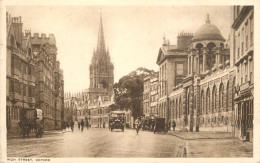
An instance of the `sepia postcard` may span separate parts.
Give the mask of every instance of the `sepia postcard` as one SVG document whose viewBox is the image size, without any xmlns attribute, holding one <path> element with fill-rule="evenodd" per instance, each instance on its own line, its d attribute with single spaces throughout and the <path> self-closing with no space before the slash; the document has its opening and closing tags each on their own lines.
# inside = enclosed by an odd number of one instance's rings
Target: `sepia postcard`
<svg viewBox="0 0 260 163">
<path fill-rule="evenodd" d="M 1 136 L 0 162 L 122 162 L 194 162 L 260 162 L 259 151 L 259 120 L 258 73 L 259 56 L 254 53 L 258 51 L 259 39 L 259 24 L 258 1 L 246 4 L 245 2 L 213 3 L 206 4 L 201 1 L 194 2 L 188 1 L 184 4 L 151 2 L 131 2 L 125 3 L 117 1 L 96 3 L 92 2 L 79 2 L 27 1 L 1 1 L 0 46 L 1 74 Z"/>
</svg>

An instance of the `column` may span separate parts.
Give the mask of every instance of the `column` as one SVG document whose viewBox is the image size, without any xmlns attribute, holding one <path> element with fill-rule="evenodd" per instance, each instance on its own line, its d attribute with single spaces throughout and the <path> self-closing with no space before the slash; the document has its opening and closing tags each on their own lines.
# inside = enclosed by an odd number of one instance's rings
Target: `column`
<svg viewBox="0 0 260 163">
<path fill-rule="evenodd" d="M 188 55 L 188 76 L 190 73 L 190 57 Z"/>
<path fill-rule="evenodd" d="M 205 73 L 207 69 L 206 60 L 207 62 L 207 52 L 206 48 L 203 48 L 203 72 Z"/>
<path fill-rule="evenodd" d="M 191 55 L 191 74 L 193 74 L 194 70 L 193 65 L 194 67 L 194 57 L 195 56 Z"/>
<path fill-rule="evenodd" d="M 182 106 L 179 106 L 183 108 L 182 109 L 183 113 L 184 121 L 183 127 L 187 126 L 188 124 L 187 109 L 189 108 L 186 108 L 186 102 L 187 98 L 186 100 L 187 94 L 187 89 L 185 88 L 183 88 L 182 97 Z"/>
<path fill-rule="evenodd" d="M 194 131 L 193 130 L 194 116 L 193 118 L 194 114 L 194 108 L 193 110 L 194 103 L 193 105 L 194 99 L 194 92 L 193 88 L 194 90 L 193 86 L 190 86 L 190 92 L 189 90 L 190 93 L 189 98 L 190 96 L 189 101 L 190 99 L 189 103 L 189 107 L 188 110 L 189 108 L 190 118 L 190 122 L 189 127 L 190 125 L 190 131 Z"/>
<path fill-rule="evenodd" d="M 197 68 L 197 57 L 195 49 L 194 51 L 193 49 L 192 53 L 194 60 L 194 73 L 197 74 L 198 73 Z"/>
</svg>

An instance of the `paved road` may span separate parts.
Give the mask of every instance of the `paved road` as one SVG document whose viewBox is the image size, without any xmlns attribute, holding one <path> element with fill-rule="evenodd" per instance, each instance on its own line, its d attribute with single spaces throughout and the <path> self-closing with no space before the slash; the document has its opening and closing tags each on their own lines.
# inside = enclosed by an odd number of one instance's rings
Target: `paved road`
<svg viewBox="0 0 260 163">
<path fill-rule="evenodd" d="M 176 157 L 177 151 L 179 146 L 183 143 L 180 139 L 170 135 L 161 133 L 157 134 L 154 134 L 151 132 L 142 131 L 137 135 L 135 131 L 130 129 L 123 132 L 115 130 L 112 132 L 107 129 L 92 128 L 88 130 L 85 129 L 83 133 L 76 128 L 75 128 L 74 132 L 67 132 L 58 134 L 50 135 L 45 135 L 41 138 L 34 138 L 32 137 L 23 139 L 23 138 L 8 139 L 7 144 L 7 156 L 10 157 Z"/>
</svg>

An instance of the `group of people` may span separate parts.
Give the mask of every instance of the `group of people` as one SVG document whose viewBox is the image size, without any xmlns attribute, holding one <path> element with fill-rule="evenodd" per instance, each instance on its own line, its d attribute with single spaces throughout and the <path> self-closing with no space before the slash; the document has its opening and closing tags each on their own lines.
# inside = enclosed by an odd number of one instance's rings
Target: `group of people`
<svg viewBox="0 0 260 163">
<path fill-rule="evenodd" d="M 70 126 L 72 133 L 74 130 L 74 121 L 70 121 L 69 123 L 65 122 L 63 122 L 62 129 L 65 130 L 66 130 L 66 127 L 69 129 Z M 83 133 L 85 123 L 84 123 L 83 119 L 79 122 L 78 123 L 78 129 L 82 131 Z M 87 120 L 86 125 L 86 126 L 88 130 L 90 126 L 91 128 L 91 124 L 88 123 L 88 122 Z"/>
</svg>

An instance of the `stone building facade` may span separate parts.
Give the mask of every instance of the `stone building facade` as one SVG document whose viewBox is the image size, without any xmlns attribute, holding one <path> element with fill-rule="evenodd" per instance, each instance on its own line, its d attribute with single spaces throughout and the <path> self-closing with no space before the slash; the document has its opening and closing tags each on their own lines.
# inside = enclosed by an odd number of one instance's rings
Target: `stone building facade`
<svg viewBox="0 0 260 163">
<path fill-rule="evenodd" d="M 42 109 L 45 120 L 45 129 L 57 129 L 61 127 L 61 123 L 64 117 L 63 106 L 64 108 L 64 86 L 63 73 L 60 68 L 60 64 L 57 60 L 57 49 L 54 35 L 50 34 L 47 38 L 45 33 L 41 35 L 41 38 L 37 32 L 32 36 L 30 31 L 26 30 L 23 34 L 21 17 L 12 17 L 7 12 L 6 22 L 7 20 L 7 117 L 7 126 L 8 130 L 17 127 L 17 123 L 24 118 L 25 109 Z"/>
<path fill-rule="evenodd" d="M 22 22 L 21 17 L 13 17 L 7 12 L 6 19 L 7 36 L 6 67 L 6 113 L 7 129 L 9 132 L 18 131 L 18 127 L 17 123 L 25 116 L 23 112 L 27 109 L 35 109 L 35 70 L 36 62 L 35 57 L 32 52 L 31 38 L 23 35 L 22 31 L 23 27 L 23 23 Z"/>
<path fill-rule="evenodd" d="M 48 38 L 44 33 L 40 36 L 36 32 L 32 37 L 30 31 L 26 31 L 25 36 L 30 36 L 31 40 L 32 49 L 33 53 L 36 57 L 37 64 L 36 65 L 36 108 L 42 109 L 44 114 L 45 122 L 45 129 L 60 129 L 61 127 L 62 120 L 64 108 L 64 88 L 63 71 L 61 70 L 59 61 L 57 59 L 57 50 L 55 36 L 50 33 Z"/>
<path fill-rule="evenodd" d="M 179 35 L 177 39 L 183 39 L 184 41 L 177 40 L 177 47 L 166 46 L 166 49 L 173 49 L 175 50 L 170 50 L 175 58 L 176 59 L 171 62 L 176 64 L 172 67 L 168 71 L 164 72 L 163 68 L 161 68 L 161 64 L 164 58 L 161 48 L 158 57 L 157 62 L 160 66 L 159 77 L 159 82 L 163 80 L 170 81 L 172 84 L 168 86 L 168 95 L 164 93 L 164 88 L 160 89 L 160 94 L 168 97 L 168 103 L 164 101 L 164 105 L 168 113 L 166 117 L 167 122 L 171 122 L 175 121 L 177 130 L 185 129 L 189 131 L 221 131 L 230 132 L 234 131 L 235 116 L 234 115 L 234 89 L 236 72 L 235 68 L 231 62 L 232 58 L 230 55 L 229 45 L 225 41 L 219 29 L 211 23 L 208 15 L 205 24 L 200 27 L 193 35 L 184 33 Z M 164 117 L 164 114 L 159 114 L 159 116 Z M 167 58 L 165 60 L 171 60 Z"/>
<path fill-rule="evenodd" d="M 155 72 L 155 73 L 147 75 L 144 79 L 144 83 L 143 100 L 143 114 L 146 116 L 152 115 L 156 115 L 158 114 L 157 107 L 157 103 L 159 94 L 158 89 L 158 77 L 159 73 L 157 72 Z"/>
<path fill-rule="evenodd" d="M 166 118 L 167 124 L 170 119 L 170 115 L 169 102 L 169 96 L 172 91 L 172 88 L 178 85 L 187 74 L 187 55 L 188 55 L 186 43 L 187 41 L 189 42 L 193 36 L 192 34 L 188 33 L 180 33 L 177 39 L 178 44 L 177 45 L 170 45 L 170 42 L 168 41 L 164 38 L 162 47 L 160 48 L 156 63 L 159 65 L 159 75 L 158 86 L 159 94 L 157 107 L 158 109 L 158 113 L 159 117 L 163 117 Z"/>
<path fill-rule="evenodd" d="M 254 6 L 233 6 L 232 9 L 232 29 L 231 36 L 232 40 L 231 44 L 233 45 L 231 52 L 233 56 L 233 61 L 236 68 L 236 75 L 235 86 L 236 90 L 235 99 L 235 115 L 236 121 L 235 126 L 236 130 L 235 133 L 237 137 L 251 141 L 253 140 L 252 135 L 253 137 L 253 123 L 254 115 L 253 117 L 254 109 Z"/>
</svg>

